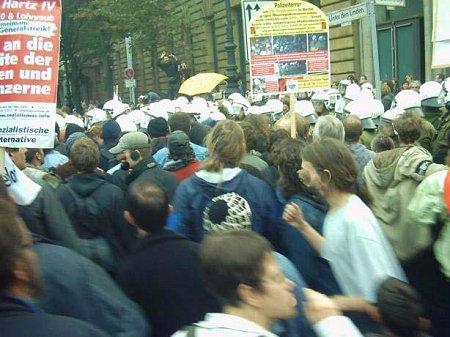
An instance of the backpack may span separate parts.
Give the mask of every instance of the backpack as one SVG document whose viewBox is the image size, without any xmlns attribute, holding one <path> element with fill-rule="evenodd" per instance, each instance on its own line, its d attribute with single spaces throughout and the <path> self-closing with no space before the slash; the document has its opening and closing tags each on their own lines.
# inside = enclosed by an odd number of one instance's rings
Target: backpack
<svg viewBox="0 0 450 337">
<path fill-rule="evenodd" d="M 90 253 L 89 255 L 92 260 L 108 270 L 112 270 L 112 266 L 114 265 L 114 259 L 111 246 L 107 239 L 108 236 L 105 232 L 108 228 L 104 221 L 104 215 L 97 202 L 92 195 L 84 198 L 77 194 L 68 184 L 64 185 L 74 200 L 74 205 L 68 210 L 68 214 L 72 221 L 77 223 L 77 233 L 87 243 Z"/>
</svg>

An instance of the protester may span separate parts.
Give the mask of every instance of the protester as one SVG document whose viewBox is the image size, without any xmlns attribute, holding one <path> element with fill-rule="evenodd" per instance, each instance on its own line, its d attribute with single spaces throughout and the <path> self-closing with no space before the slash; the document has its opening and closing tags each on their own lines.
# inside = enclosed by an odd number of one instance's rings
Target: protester
<svg viewBox="0 0 450 337">
<path fill-rule="evenodd" d="M 152 154 L 153 155 L 161 149 L 167 147 L 167 136 L 169 133 L 169 127 L 166 120 L 161 117 L 156 117 L 158 118 L 151 119 L 148 124 L 147 131 L 151 138 L 151 142 Z"/>
<path fill-rule="evenodd" d="M 201 264 L 204 276 L 208 286 L 221 301 L 223 305 L 223 313 L 209 313 L 205 316 L 205 320 L 187 327 L 173 335 L 174 337 L 220 335 L 231 334 L 235 336 L 276 336 L 269 331 L 275 320 L 294 316 L 296 312 L 296 302 L 293 292 L 294 288 L 292 282 L 284 276 L 272 255 L 272 249 L 269 243 L 263 238 L 255 233 L 248 231 L 230 231 L 232 232 L 211 235 L 207 237 L 201 248 Z M 349 337 L 361 335 L 348 319 L 340 316 L 339 309 L 329 301 L 326 306 L 321 307 L 318 301 L 313 298 L 317 295 L 312 291 L 306 291 L 310 301 L 311 310 L 307 311 L 307 316 L 319 337 L 328 337 L 337 336 L 342 333 Z M 339 325 L 339 330 L 329 330 L 332 324 Z"/>
<path fill-rule="evenodd" d="M 112 148 L 117 145 L 121 135 L 121 130 L 119 124 L 114 120 L 109 120 L 103 125 L 102 130 L 103 145 L 100 146 L 100 158 L 99 167 L 106 172 L 113 167 L 119 163 L 114 156 L 108 151 Z"/>
<path fill-rule="evenodd" d="M 163 52 L 158 60 L 157 65 L 165 72 L 168 77 L 168 83 L 169 85 L 167 95 L 169 99 L 173 100 L 177 94 L 180 87 L 181 81 L 180 67 L 180 63 L 177 59 L 173 54 L 168 54 L 165 52 Z"/>
<path fill-rule="evenodd" d="M 246 199 L 255 215 L 252 219 L 252 227 L 255 231 L 269 235 L 273 230 L 270 219 L 274 212 L 275 200 L 273 193 L 266 183 L 239 168 L 239 164 L 246 152 L 244 134 L 241 127 L 234 121 L 221 121 L 213 128 L 206 141 L 209 154 L 208 158 L 203 162 L 202 169 L 191 177 L 182 182 L 177 189 L 173 200 L 175 215 L 180 222 L 174 226 L 174 230 L 197 242 L 202 240 L 204 231 L 202 227 L 203 212 L 207 204 L 216 196 L 226 193 L 234 192 Z"/>
<path fill-rule="evenodd" d="M 323 229 L 323 223 L 328 206 L 325 201 L 316 191 L 311 189 L 306 186 L 304 179 L 299 177 L 297 173 L 300 169 L 302 165 L 302 154 L 305 144 L 298 140 L 293 140 L 288 138 L 280 142 L 277 146 L 278 149 L 275 164 L 277 165 L 280 175 L 280 179 L 277 190 L 277 199 L 284 205 L 291 203 L 295 203 L 304 210 L 305 217 L 314 229 L 321 233 Z M 309 287 L 312 289 L 328 295 L 340 294 L 341 292 L 328 264 L 319 254 L 314 248 L 310 246 L 303 236 L 298 235 L 295 229 L 283 222 L 279 231 L 278 238 L 279 250 L 290 259 L 301 273 Z"/>
<path fill-rule="evenodd" d="M 394 278 L 388 278 L 379 287 L 377 295 L 377 304 L 383 324 L 386 330 L 386 335 L 400 337 L 408 337 L 415 336 L 415 337 L 428 336 L 421 333 L 426 327 L 426 323 L 423 317 L 425 312 L 418 294 L 413 288 L 406 283 Z"/>
<path fill-rule="evenodd" d="M 420 260 L 412 261 L 410 267 L 410 277 L 423 298 L 432 323 L 432 335 L 442 337 L 450 335 L 450 324 L 447 317 L 450 309 L 450 253 L 449 244 L 450 240 L 449 207 L 449 199 L 450 191 L 448 170 L 442 170 L 426 177 L 417 188 L 412 199 L 407 207 L 407 211 L 411 214 L 410 226 L 420 226 L 430 228 L 435 239 L 431 248 L 423 253 Z"/>
<path fill-rule="evenodd" d="M 233 192 L 220 195 L 212 199 L 204 211 L 203 219 L 204 229 L 208 234 L 236 230 L 251 230 L 251 221 L 252 215 L 250 207 L 246 200 Z M 295 266 L 284 256 L 277 252 L 272 253 L 283 272 L 295 285 L 294 291 L 297 301 L 297 305 L 299 313 L 296 317 L 280 320 L 275 323 L 272 329 L 273 332 L 292 337 L 315 336 L 309 324 L 305 319 L 303 311 L 303 303 L 305 298 L 301 289 L 305 287 L 305 283 Z"/>
<path fill-rule="evenodd" d="M 26 161 L 26 167 L 23 171 L 29 178 L 41 185 L 47 183 L 55 190 L 59 187 L 61 183 L 61 179 L 56 175 L 47 171 L 41 167 L 43 163 L 44 153 L 43 149 L 32 149 L 28 148 L 25 155 Z"/>
<path fill-rule="evenodd" d="M 335 117 L 330 115 L 320 116 L 318 119 L 313 131 L 313 140 L 318 140 L 322 138 L 327 137 L 333 138 L 344 142 L 345 138 L 345 132 L 344 127 L 342 123 L 339 119 Z"/>
<path fill-rule="evenodd" d="M 168 122 L 169 126 L 171 132 L 178 131 L 182 131 L 188 135 L 190 134 L 191 126 L 191 121 L 189 115 L 183 112 L 177 112 L 170 117 Z M 154 154 L 154 158 L 157 163 L 162 166 L 167 162 L 169 154 L 168 148 L 164 147 Z M 196 159 L 201 161 L 205 159 L 207 155 L 207 149 L 191 142 L 190 141 L 190 145 L 194 152 Z"/>
<path fill-rule="evenodd" d="M 176 178 L 173 174 L 163 170 L 155 161 L 151 155 L 151 149 L 148 136 L 141 132 L 130 132 L 121 137 L 118 144 L 109 150 L 113 154 L 122 162 L 122 168 L 113 174 L 115 183 L 125 191 L 132 183 L 137 183 L 148 180 L 156 183 L 163 187 L 171 200 L 175 192 L 178 182 Z"/>
<path fill-rule="evenodd" d="M 91 140 L 87 138 L 81 138 L 75 142 L 70 151 L 70 160 L 78 173 L 68 179 L 66 184 L 62 185 L 58 192 L 59 198 L 71 220 L 79 236 L 84 239 L 92 240 L 96 245 L 96 251 L 94 260 L 110 272 L 114 271 L 116 262 L 128 252 L 134 240 L 134 231 L 122 218 L 125 204 L 122 189 L 109 182 L 105 174 L 96 172 L 100 155 L 97 145 Z"/>
<path fill-rule="evenodd" d="M 395 148 L 395 145 L 392 139 L 388 136 L 383 133 L 381 133 L 374 137 L 372 141 L 371 146 L 372 150 L 374 153 L 378 153 L 391 150 Z"/>
<path fill-rule="evenodd" d="M 47 314 L 42 311 L 34 302 L 42 293 L 42 280 L 40 279 L 36 254 L 32 250 L 32 238 L 27 229 L 18 221 L 13 206 L 1 199 L 0 204 L 0 306 L 0 318 L 1 334 L 10 337 L 34 336 L 39 337 L 57 337 L 61 336 L 74 337 L 88 336 L 93 337 L 106 337 L 107 335 L 90 324 L 72 318 Z"/>
<path fill-rule="evenodd" d="M 61 245 L 74 250 L 87 257 L 90 258 L 89 244 L 78 237 L 70 220 L 55 192 L 51 186 L 42 180 L 36 179 L 35 182 L 40 183 L 41 188 L 34 200 L 28 205 L 18 205 L 18 212 L 25 222 L 29 230 L 33 233 L 55 242 Z M 26 169 L 26 149 L 6 149 L 6 152 L 20 171 Z"/>
<path fill-rule="evenodd" d="M 367 147 L 360 143 L 360 139 L 362 134 L 362 124 L 360 119 L 354 115 L 350 115 L 345 118 L 342 122 L 344 127 L 345 133 L 345 141 L 349 150 L 352 154 L 358 166 L 359 175 L 362 174 L 363 169 L 367 164 L 374 156 L 374 152 L 366 148 Z"/>
<path fill-rule="evenodd" d="M 376 154 L 372 161 L 364 169 L 364 179 L 373 198 L 372 210 L 378 219 L 398 258 L 404 263 L 414 258 L 431 244 L 431 233 L 427 227 L 413 224 L 411 213 L 406 210 L 417 186 L 424 178 L 437 171 L 446 169 L 444 165 L 433 164 L 431 154 L 421 147 L 413 145 L 420 136 L 420 118 L 408 115 L 403 115 L 394 120 L 393 125 L 398 134 L 401 147 Z"/>
<path fill-rule="evenodd" d="M 240 125 L 244 133 L 246 148 L 246 153 L 240 162 L 240 167 L 246 170 L 250 173 L 263 180 L 264 180 L 263 171 L 268 168 L 268 164 L 261 158 L 262 154 L 256 150 L 257 148 L 258 137 L 259 135 L 258 131 L 253 125 L 245 121 L 240 123 Z"/>
<path fill-rule="evenodd" d="M 381 86 L 381 100 L 384 107 L 384 111 L 385 111 L 389 110 L 392 106 L 392 102 L 393 102 L 395 97 L 394 96 L 389 85 L 385 82 L 383 82 Z"/>
<path fill-rule="evenodd" d="M 190 146 L 189 137 L 182 131 L 173 131 L 169 136 L 167 140 L 167 146 L 169 150 L 169 161 L 164 165 L 163 169 L 172 172 L 177 178 L 179 182 L 180 182 L 191 176 L 198 171 L 201 165 L 200 161 L 196 160 L 192 149 Z"/>
<path fill-rule="evenodd" d="M 402 270 L 372 211 L 357 195 L 353 194 L 356 188 L 363 195 L 362 189 L 356 185 L 357 168 L 350 152 L 343 143 L 336 140 L 326 138 L 315 142 L 304 148 L 302 158 L 302 176 L 307 177 L 307 184 L 318 189 L 323 195 L 329 205 L 329 209 L 324 222 L 323 237 L 305 219 L 304 213 L 300 207 L 293 203 L 286 206 L 283 217 L 288 223 L 298 229 L 301 235 L 329 262 L 340 288 L 346 296 L 359 296 L 372 303 L 376 302 L 376 292 L 382 281 L 389 276 L 397 277 L 402 280 L 406 280 Z"/>
<path fill-rule="evenodd" d="M 125 215 L 127 221 L 138 228 L 142 238 L 132 254 L 124 260 L 119 269 L 117 275 L 118 282 L 127 294 L 143 308 L 152 327 L 152 337 L 165 337 L 169 336 L 184 325 L 194 323 L 203 317 L 207 312 L 217 312 L 220 307 L 216 299 L 206 290 L 201 278 L 198 251 L 198 245 L 184 237 L 164 228 L 171 208 L 166 193 L 157 185 L 147 180 L 139 184 L 134 184 L 129 190 Z"/>
</svg>

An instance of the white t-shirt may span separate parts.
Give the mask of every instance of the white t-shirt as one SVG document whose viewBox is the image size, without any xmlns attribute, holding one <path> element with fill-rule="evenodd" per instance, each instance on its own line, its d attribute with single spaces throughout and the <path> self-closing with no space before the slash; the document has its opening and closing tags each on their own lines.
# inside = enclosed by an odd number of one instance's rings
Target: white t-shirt
<svg viewBox="0 0 450 337">
<path fill-rule="evenodd" d="M 328 260 L 339 285 L 344 294 L 350 296 L 361 296 L 372 302 L 376 302 L 376 294 L 380 283 L 390 276 L 406 281 L 406 277 L 393 251 L 375 217 L 371 210 L 355 195 L 351 195 L 346 204 L 336 211 L 328 213 L 325 219 L 323 232 L 325 240 L 321 253 L 322 257 Z"/>
</svg>

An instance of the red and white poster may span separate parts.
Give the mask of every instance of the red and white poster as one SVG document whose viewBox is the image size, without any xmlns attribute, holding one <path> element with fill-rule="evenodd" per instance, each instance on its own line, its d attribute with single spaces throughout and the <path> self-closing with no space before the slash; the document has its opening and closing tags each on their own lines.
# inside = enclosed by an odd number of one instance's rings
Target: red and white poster
<svg viewBox="0 0 450 337">
<path fill-rule="evenodd" d="M 54 144 L 55 122 L 56 105 L 58 84 L 61 14 L 61 0 L 51 0 L 47 1 L 37 0 L 20 1 L 10 0 L 0 0 L 0 146 L 8 147 L 53 148 Z"/>
</svg>

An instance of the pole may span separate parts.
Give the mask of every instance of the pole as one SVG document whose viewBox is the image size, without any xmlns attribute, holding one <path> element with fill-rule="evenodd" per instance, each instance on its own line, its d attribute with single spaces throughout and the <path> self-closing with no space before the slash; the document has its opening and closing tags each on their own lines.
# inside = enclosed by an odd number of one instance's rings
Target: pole
<svg viewBox="0 0 450 337">
<path fill-rule="evenodd" d="M 296 111 L 296 104 L 297 100 L 295 95 L 294 93 L 290 93 L 289 95 L 290 101 L 290 127 L 291 138 L 296 139 L 297 137 L 297 131 L 296 118 L 297 120 Z"/>
<path fill-rule="evenodd" d="M 236 46 L 234 42 L 233 27 L 231 7 L 231 0 L 225 0 L 226 8 L 226 41 L 225 48 L 227 55 L 227 65 L 226 69 L 228 78 L 226 92 L 227 98 L 231 93 L 239 92 L 238 79 L 236 60 L 235 54 Z"/>
<path fill-rule="evenodd" d="M 372 53 L 375 82 L 374 85 L 376 93 L 376 98 L 381 98 L 381 90 L 380 65 L 379 60 L 378 43 L 377 34 L 376 17 L 375 4 L 374 0 L 368 0 L 367 4 L 369 11 L 371 31 L 372 49 Z"/>
<path fill-rule="evenodd" d="M 133 68 L 132 50 L 131 43 L 131 36 L 127 36 L 125 39 L 125 43 L 127 60 L 127 67 L 129 68 Z M 135 97 L 135 88 L 134 86 L 130 86 L 129 90 L 130 98 L 130 102 L 133 106 L 134 105 L 136 104 Z"/>
</svg>

